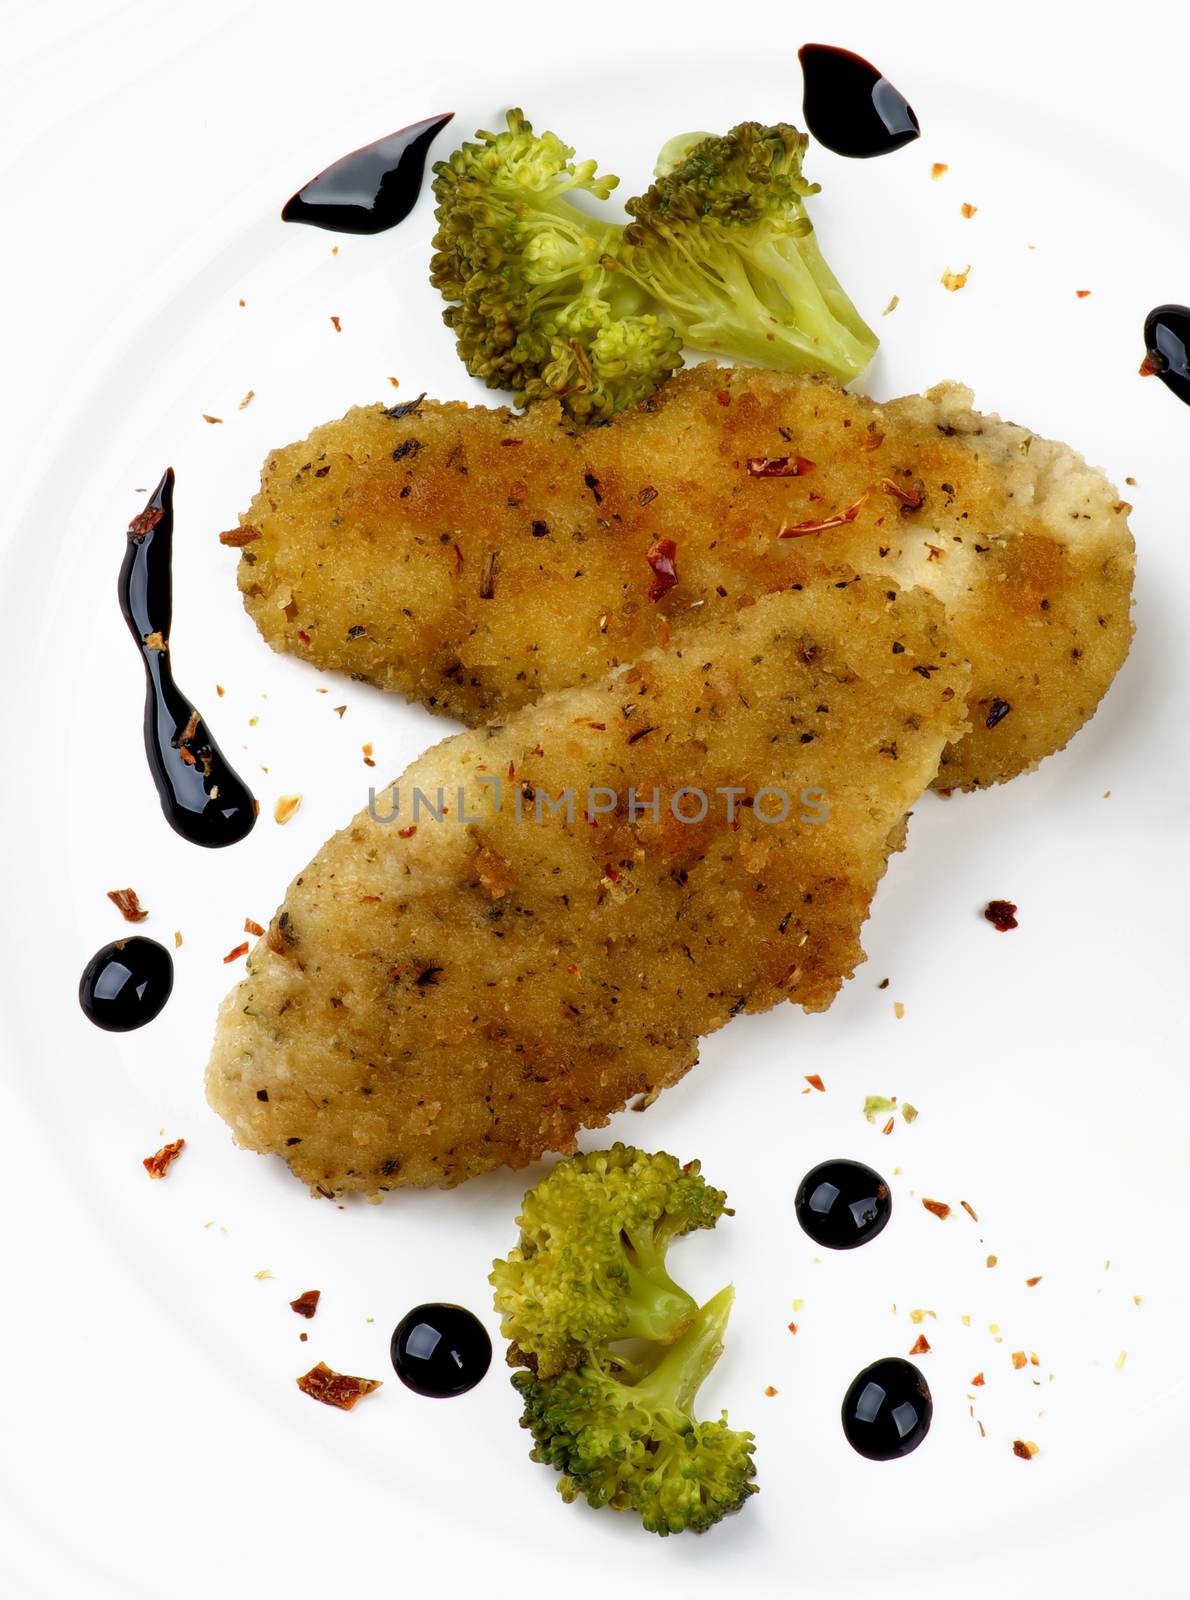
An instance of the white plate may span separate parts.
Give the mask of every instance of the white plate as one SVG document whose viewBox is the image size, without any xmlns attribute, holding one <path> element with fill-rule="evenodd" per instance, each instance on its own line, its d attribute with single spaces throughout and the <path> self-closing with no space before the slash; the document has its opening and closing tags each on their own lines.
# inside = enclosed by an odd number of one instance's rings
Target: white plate
<svg viewBox="0 0 1190 1600">
<path fill-rule="evenodd" d="M 1137 373 L 1142 317 L 1154 302 L 1190 297 L 1190 235 L 1176 94 L 1155 92 L 1190 41 L 1154 4 L 1130 5 L 1109 44 L 1080 19 L 1027 8 L 755 6 L 730 16 L 731 38 L 678 7 L 455 7 L 410 17 L 354 0 L 326 8 L 80 4 L 16 17 L 0 92 L 13 124 L 5 183 L 10 473 L 0 572 L 4 1011 L 0 1044 L 9 1091 L 0 1429 L 0 1575 L 12 1595 L 280 1594 L 379 1588 L 603 1596 L 610 1588 L 826 1596 L 1181 1592 L 1179 1513 L 1187 1494 L 1185 956 L 1187 734 L 1184 464 L 1190 413 Z M 237 1151 L 200 1090 L 213 1016 L 246 915 L 265 922 L 289 877 L 366 796 L 363 741 L 390 775 L 446 728 L 417 710 L 271 655 L 242 614 L 218 531 L 248 502 L 264 452 L 355 403 L 418 393 L 471 397 L 425 278 L 430 197 L 399 231 L 368 241 L 280 225 L 279 203 L 328 160 L 411 119 L 453 107 L 460 137 L 516 101 L 638 189 L 662 140 L 681 129 L 801 114 L 796 46 L 813 37 L 869 53 L 914 101 L 925 136 L 887 161 L 852 164 L 811 149 L 824 251 L 885 341 L 868 380 L 880 397 L 959 376 L 981 404 L 1072 442 L 1129 488 L 1139 555 L 1134 652 L 1094 723 L 1035 775 L 983 796 L 923 800 L 864 935 L 870 959 L 827 1016 L 742 1018 L 707 1044 L 703 1065 L 646 1116 L 617 1118 L 614 1134 L 700 1158 L 738 1215 L 680 1250 L 680 1273 L 700 1292 L 733 1278 L 739 1293 L 728 1349 L 703 1398 L 757 1432 L 761 1496 L 705 1540 L 648 1540 L 628 1520 L 563 1505 L 528 1453 L 502 1368 L 461 1401 L 432 1404 L 402 1389 L 387 1365 L 390 1328 L 419 1299 L 459 1299 L 486 1317 L 489 1258 L 509 1246 L 524 1176 L 497 1174 L 449 1194 L 396 1194 L 382 1207 L 314 1203 L 280 1165 Z M 186 847 L 161 820 L 140 747 L 141 672 L 113 596 L 125 525 L 167 462 L 177 469 L 176 668 L 264 805 L 252 839 L 221 854 Z M 103 891 L 127 883 L 152 911 L 146 934 L 184 933 L 173 1000 L 155 1026 L 121 1039 L 89 1028 L 74 1002 L 81 964 L 123 928 Z M 860 1366 L 913 1344 L 924 1308 L 936 1421 L 927 1444 L 903 1463 L 873 1467 L 843 1443 L 838 1402 Z M 795 1183 L 815 1160 L 845 1152 L 876 1163 L 893 1181 L 895 1219 L 872 1249 L 820 1259 L 791 1216 Z M 389 1380 L 350 1416 L 309 1404 L 292 1380 L 315 1360 Z M 887 1139 L 860 1114 L 868 1092 L 907 1097 L 922 1113 Z M 149 1184 L 139 1159 L 179 1134 L 188 1146 L 165 1183 Z M 977 913 L 995 895 L 1019 902 L 1021 929 L 1002 938 Z M 311 1286 L 324 1292 L 316 1320 L 300 1324 L 286 1301 Z M 287 828 L 272 823 L 272 800 L 293 790 L 305 801 Z M 968 288 L 948 295 L 939 275 L 971 262 Z M 957 1207 L 941 1224 L 918 1204 L 924 1194 Z M 1023 1436 L 1041 1447 L 1027 1464 L 1010 1447 Z"/>
</svg>

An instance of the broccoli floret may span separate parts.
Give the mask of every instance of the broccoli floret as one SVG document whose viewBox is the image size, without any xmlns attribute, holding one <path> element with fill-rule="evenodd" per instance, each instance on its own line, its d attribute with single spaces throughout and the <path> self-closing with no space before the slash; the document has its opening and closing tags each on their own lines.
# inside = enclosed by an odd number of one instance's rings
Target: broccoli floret
<svg viewBox="0 0 1190 1600">
<path fill-rule="evenodd" d="M 664 1262 L 670 1241 L 695 1229 L 713 1228 L 726 1207 L 726 1194 L 707 1185 L 696 1161 L 684 1166 L 667 1153 L 650 1154 L 617 1143 L 611 1150 L 579 1155 L 561 1162 L 524 1198 L 519 1245 L 494 1263 L 491 1278 L 504 1336 L 515 1345 L 509 1360 L 525 1359 L 544 1378 L 577 1364 L 612 1340 L 638 1338 L 667 1343 L 678 1337 L 696 1315 L 696 1302 L 668 1276 Z"/>
<path fill-rule="evenodd" d="M 547 1380 L 526 1371 L 515 1374 L 512 1381 L 525 1402 L 521 1425 L 531 1430 L 535 1442 L 531 1458 L 558 1469 L 558 1489 L 568 1503 L 583 1495 L 592 1506 L 637 1511 L 646 1530 L 659 1534 L 706 1530 L 741 1506 L 754 1491 L 753 1434 L 729 1429 L 725 1412 L 718 1421 L 697 1422 L 691 1413 L 696 1392 L 719 1356 L 734 1293 L 729 1286 L 713 1298 L 653 1368 L 641 1375 L 628 1362 L 604 1352 L 583 1366 Z"/>
<path fill-rule="evenodd" d="M 652 393 L 681 363 L 682 344 L 782 370 L 830 373 L 846 382 L 868 365 L 877 343 L 818 250 L 804 200 L 820 189 L 800 173 L 807 138 L 790 125 L 741 124 L 725 135 L 685 134 L 668 141 L 657 162 L 657 180 L 642 197 L 628 201 L 629 225 L 592 217 L 571 202 L 576 191 L 604 202 L 618 184 L 550 133 L 537 134 L 517 109 L 502 133 L 482 132 L 434 168 L 438 223 L 430 279 L 449 303 L 444 315 L 467 369 L 492 387 L 512 390 L 518 404 L 553 396 L 580 421 L 601 421 Z"/>
<path fill-rule="evenodd" d="M 845 383 L 870 362 L 878 343 L 821 255 L 804 201 L 821 187 L 802 177 L 801 165 L 808 138 L 789 124 L 766 125 L 742 123 L 720 138 L 688 136 L 669 141 L 659 160 L 657 182 L 626 206 L 632 219 L 616 252 L 616 265 L 667 311 L 689 345 L 784 370 L 829 372 Z"/>
<path fill-rule="evenodd" d="M 574 163 L 574 151 L 551 133 L 535 134 L 519 110 L 511 110 L 506 132 L 482 132 L 434 168 L 437 223 L 430 280 L 451 303 L 444 314 L 467 370 L 491 387 L 512 390 L 517 404 L 555 396 L 576 419 L 598 421 L 647 396 L 681 363 L 681 339 L 672 326 L 648 309 L 646 296 L 627 278 L 608 269 L 604 257 L 623 231 L 618 225 L 595 220 L 571 204 L 568 195 L 579 190 L 605 201 L 619 179 L 597 174 L 595 161 Z"/>
</svg>

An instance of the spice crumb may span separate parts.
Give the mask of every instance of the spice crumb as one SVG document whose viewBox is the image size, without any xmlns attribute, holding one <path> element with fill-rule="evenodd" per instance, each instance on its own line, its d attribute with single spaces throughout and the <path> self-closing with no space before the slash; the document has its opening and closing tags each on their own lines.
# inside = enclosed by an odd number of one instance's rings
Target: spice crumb
<svg viewBox="0 0 1190 1600">
<path fill-rule="evenodd" d="M 889 987 L 890 979 L 887 977 L 881 980 L 877 987 L 881 990 L 885 990 Z"/>
<path fill-rule="evenodd" d="M 223 418 L 203 413 L 202 418 L 206 423 L 214 425 L 223 423 Z"/>
<path fill-rule="evenodd" d="M 1034 1287 L 1042 1281 L 1042 1275 L 1036 1275 L 1025 1280 L 1027 1287 Z"/>
<path fill-rule="evenodd" d="M 249 389 L 239 403 L 238 409 L 242 411 L 250 404 L 255 397 L 255 390 Z"/>
<path fill-rule="evenodd" d="M 948 164 L 943 162 L 934 162 L 931 168 L 931 176 L 932 180 L 936 181 L 946 174 L 949 169 Z"/>
<path fill-rule="evenodd" d="M 805 1081 L 811 1088 L 825 1093 L 825 1087 L 821 1076 L 817 1074 L 805 1075 Z"/>
<path fill-rule="evenodd" d="M 1027 1460 L 1033 1459 L 1039 1452 L 1039 1448 L 1034 1442 L 1019 1440 L 1013 1440 L 1012 1450 L 1015 1456 Z"/>
<path fill-rule="evenodd" d="M 393 376 L 388 376 L 387 380 L 394 389 L 399 388 L 399 380 Z"/>
<path fill-rule="evenodd" d="M 961 206 L 961 214 L 964 218 L 969 219 L 973 217 L 976 213 L 978 208 L 970 203 L 963 202 Z"/>
<path fill-rule="evenodd" d="M 965 287 L 971 268 L 969 263 L 961 272 L 954 272 L 946 269 L 941 276 L 940 282 L 944 288 L 951 292 L 957 292 Z"/>
<path fill-rule="evenodd" d="M 158 1150 L 153 1156 L 143 1159 L 142 1164 L 152 1179 L 164 1179 L 171 1165 L 185 1146 L 185 1139 L 179 1138 Z"/>
<path fill-rule="evenodd" d="M 374 1380 L 337 1373 L 323 1362 L 319 1362 L 313 1369 L 296 1379 L 296 1383 L 303 1393 L 320 1402 L 350 1411 L 360 1398 L 382 1386 L 380 1380 Z"/>
<path fill-rule="evenodd" d="M 281 795 L 274 805 L 274 816 L 277 823 L 283 825 L 294 815 L 301 805 L 302 798 L 300 794 Z"/>
<path fill-rule="evenodd" d="M 148 917 L 148 911 L 141 906 L 136 890 L 130 888 L 107 891 L 107 896 L 120 912 L 125 921 L 135 923 L 143 922 Z"/>
<path fill-rule="evenodd" d="M 923 1197 L 922 1202 L 923 1207 L 940 1220 L 946 1220 L 951 1212 L 950 1204 L 943 1202 Z"/>
<path fill-rule="evenodd" d="M 899 1020 L 904 1018 L 905 1014 L 905 1004 L 897 1000 L 894 1004 L 894 1015 Z"/>
<path fill-rule="evenodd" d="M 181 948 L 183 944 L 183 936 L 180 930 L 175 930 L 174 937 L 174 941 L 175 949 Z"/>
<path fill-rule="evenodd" d="M 882 314 L 886 316 L 892 313 L 897 307 L 899 303 L 899 294 L 893 294 Z"/>
<path fill-rule="evenodd" d="M 303 1292 L 294 1300 L 290 1302 L 290 1308 L 297 1314 L 308 1319 L 314 1316 L 321 1294 L 320 1290 L 309 1290 Z"/>
<path fill-rule="evenodd" d="M 1121 1350 L 1118 1355 L 1114 1363 L 1115 1369 L 1118 1372 L 1123 1370 L 1127 1357 L 1127 1350 Z"/>
<path fill-rule="evenodd" d="M 256 1281 L 263 1281 L 272 1280 L 274 1276 L 270 1269 L 260 1269 L 254 1275 Z"/>
<path fill-rule="evenodd" d="M 1024 1351 L 1014 1351 L 1011 1356 L 1012 1365 L 1014 1369 L 1019 1370 L 1023 1369 L 1028 1363 L 1028 1359 Z"/>
<path fill-rule="evenodd" d="M 984 908 L 983 915 L 997 930 L 1003 932 L 1019 927 L 1016 915 L 1018 908 L 1016 904 L 1005 900 L 990 900 Z"/>
<path fill-rule="evenodd" d="M 333 314 L 330 318 L 336 332 L 341 332 L 341 322 L 339 317 Z"/>
<path fill-rule="evenodd" d="M 969 1202 L 961 1199 L 960 1204 L 962 1208 L 971 1218 L 977 1224 L 979 1220 L 977 1214 Z"/>
<path fill-rule="evenodd" d="M 778 1390 L 773 1385 L 768 1385 L 764 1390 L 764 1394 L 768 1397 L 773 1397 L 778 1394 Z"/>
<path fill-rule="evenodd" d="M 243 931 L 254 936 L 259 937 L 263 936 L 265 931 L 262 925 L 250 918 L 245 918 L 244 927 Z"/>
<path fill-rule="evenodd" d="M 986 1267 L 990 1269 L 995 1268 L 998 1262 L 998 1256 L 994 1254 L 989 1254 L 986 1259 Z"/>
</svg>

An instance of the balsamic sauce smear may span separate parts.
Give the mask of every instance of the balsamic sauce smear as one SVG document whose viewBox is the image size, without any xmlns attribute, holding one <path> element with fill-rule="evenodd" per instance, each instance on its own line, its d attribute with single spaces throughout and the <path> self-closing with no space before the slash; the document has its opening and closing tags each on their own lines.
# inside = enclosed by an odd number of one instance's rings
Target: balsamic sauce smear
<svg viewBox="0 0 1190 1600">
<path fill-rule="evenodd" d="M 798 51 L 804 78 L 803 116 L 806 128 L 821 145 L 844 157 L 865 158 L 887 154 L 919 137 L 920 127 L 915 113 L 902 94 L 867 60 L 849 51 L 828 45 L 806 44 Z"/>
<path fill-rule="evenodd" d="M 173 980 L 173 962 L 169 951 L 153 940 L 138 936 L 116 941 L 100 949 L 86 965 L 79 984 L 79 1003 L 88 1019 L 105 1031 L 124 1032 L 136 1029 L 151 1021 L 160 1013 L 171 993 Z"/>
<path fill-rule="evenodd" d="M 826 1248 L 840 1250 L 852 1249 L 873 1239 L 884 1229 L 891 1215 L 891 1196 L 887 1183 L 870 1167 L 849 1159 L 836 1159 L 819 1164 L 808 1173 L 799 1186 L 795 1200 L 795 1210 L 800 1225 L 815 1242 Z"/>
<path fill-rule="evenodd" d="M 852 1381 L 842 1404 L 842 1425 L 848 1441 L 857 1452 L 868 1459 L 882 1461 L 896 1459 L 909 1454 L 921 1444 L 930 1428 L 933 1409 L 932 1398 L 925 1377 L 912 1363 L 900 1358 L 884 1358 L 865 1369 Z"/>
<path fill-rule="evenodd" d="M 456 1305 L 433 1303 L 416 1306 L 399 1322 L 392 1336 L 390 1350 L 392 1363 L 400 1380 L 409 1388 L 427 1397 L 458 1397 L 478 1384 L 488 1371 L 492 1353 L 491 1339 L 483 1325 L 470 1311 Z"/>
<path fill-rule="evenodd" d="M 192 843 L 207 847 L 223 847 L 240 841 L 254 828 L 257 805 L 246 786 L 226 761 L 195 708 L 173 681 L 168 650 L 172 611 L 173 470 L 168 469 L 143 510 L 131 523 L 117 587 L 122 613 L 143 654 L 147 681 L 144 728 L 146 754 L 165 817 L 173 829 Z"/>
<path fill-rule="evenodd" d="M 381 233 L 403 221 L 415 205 L 422 186 L 426 154 L 434 137 L 454 117 L 452 112 L 420 121 L 343 157 L 312 179 L 287 202 L 281 214 L 283 221 L 307 223 L 333 232 L 366 235 Z"/>
<path fill-rule="evenodd" d="M 1184 403 L 1190 404 L 1190 307 L 1173 304 L 1160 305 L 1149 313 L 1144 325 L 1145 357 L 1140 369 L 1143 375 L 1156 375 Z"/>
</svg>

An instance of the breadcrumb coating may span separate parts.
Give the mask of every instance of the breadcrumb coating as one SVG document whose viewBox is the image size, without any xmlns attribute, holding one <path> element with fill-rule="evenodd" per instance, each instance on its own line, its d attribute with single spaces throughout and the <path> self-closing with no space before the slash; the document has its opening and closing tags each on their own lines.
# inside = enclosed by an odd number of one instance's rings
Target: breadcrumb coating
<svg viewBox="0 0 1190 1600">
<path fill-rule="evenodd" d="M 207 1078 L 208 1097 L 244 1147 L 278 1154 L 319 1194 L 456 1184 L 474 1174 L 572 1149 L 578 1129 L 599 1126 L 631 1100 L 649 1101 L 694 1065 L 700 1039 L 742 1011 L 762 1011 L 786 1000 L 820 1011 L 863 959 L 858 935 L 890 850 L 902 847 L 907 813 L 965 727 L 969 669 L 952 651 L 940 603 L 890 582 L 839 574 L 689 623 L 671 641 L 595 682 L 550 695 L 497 723 L 454 735 L 427 752 L 319 852 L 295 880 L 221 1012 Z"/>
<path fill-rule="evenodd" d="M 650 401 L 602 426 L 578 427 L 549 402 L 521 414 L 455 403 L 359 408 L 268 458 L 259 492 L 232 538 L 242 544 L 238 581 L 248 610 L 271 646 L 397 692 L 472 725 L 509 714 L 544 694 L 592 681 L 656 643 L 663 618 L 675 633 L 694 617 L 731 613 L 741 600 L 848 569 L 922 588 L 945 602 L 956 652 L 972 662 L 968 734 L 946 751 L 937 784 L 970 789 L 1011 778 L 1061 748 L 1094 711 L 1129 650 L 1133 548 L 1125 505 L 1105 477 L 1068 448 L 971 409 L 970 391 L 952 383 L 881 406 L 825 381 L 707 364 L 678 373 Z M 677 574 L 657 580 L 659 559 Z"/>
</svg>

